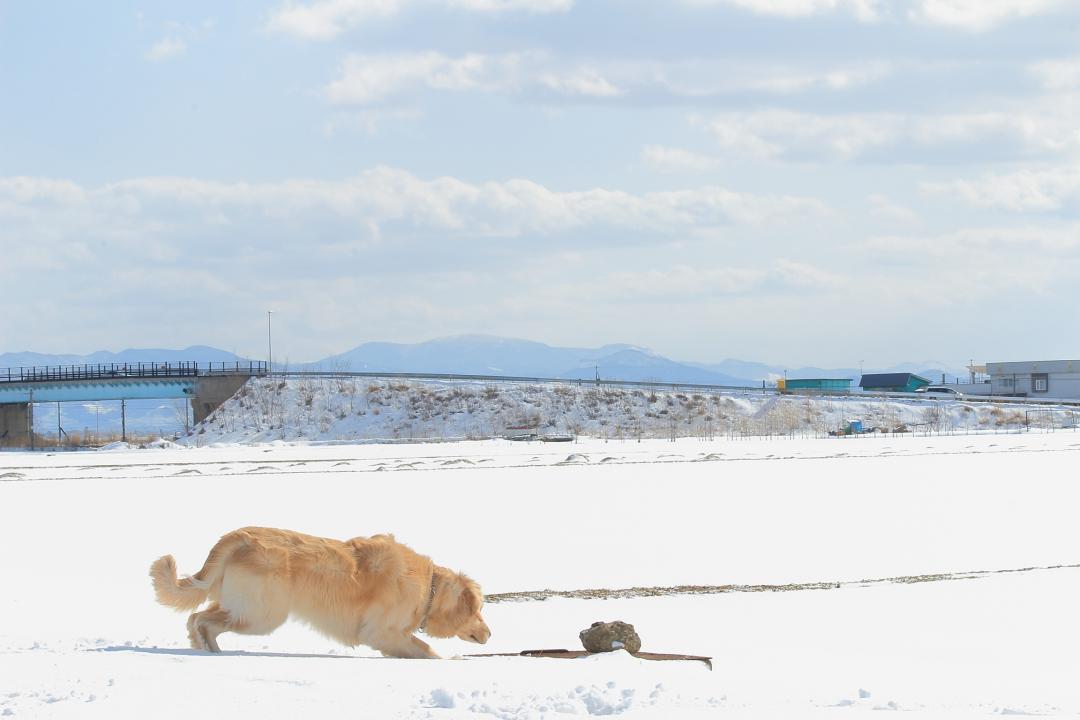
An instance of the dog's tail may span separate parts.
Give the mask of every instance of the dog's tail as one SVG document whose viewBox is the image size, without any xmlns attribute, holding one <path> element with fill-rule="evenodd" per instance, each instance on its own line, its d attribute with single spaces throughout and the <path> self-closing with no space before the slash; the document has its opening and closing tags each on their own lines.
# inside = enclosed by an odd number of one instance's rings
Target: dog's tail
<svg viewBox="0 0 1080 720">
<path fill-rule="evenodd" d="M 246 538 L 239 533 L 233 532 L 221 538 L 211 550 L 202 568 L 194 575 L 178 579 L 175 559 L 170 555 L 166 555 L 153 562 L 149 572 L 158 602 L 179 611 L 187 611 L 196 609 L 205 601 L 214 585 L 221 581 L 226 560 L 237 548 L 246 543 Z"/>
</svg>

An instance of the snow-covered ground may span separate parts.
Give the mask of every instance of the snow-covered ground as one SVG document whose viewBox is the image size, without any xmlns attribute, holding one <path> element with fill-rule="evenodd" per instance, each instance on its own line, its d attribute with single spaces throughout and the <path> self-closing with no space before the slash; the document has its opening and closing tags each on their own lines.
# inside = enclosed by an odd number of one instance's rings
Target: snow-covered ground
<svg viewBox="0 0 1080 720">
<path fill-rule="evenodd" d="M 1080 534 L 1075 521 L 1080 432 L 1060 431 L 946 436 L 871 436 L 817 439 L 584 440 L 565 444 L 488 441 L 376 445 L 283 443 L 71 453 L 0 453 L 0 716 L 41 718 L 244 717 L 559 718 L 567 715 L 616 714 L 639 718 L 748 717 L 854 717 L 896 710 L 943 718 L 1021 714 L 1080 715 L 1080 618 Z M 155 604 L 146 571 L 152 559 L 173 552 L 183 573 L 195 571 L 219 534 L 252 523 L 341 538 L 387 531 L 445 565 L 469 572 L 490 595 L 528 590 L 845 581 L 986 570 L 974 578 L 915 583 L 850 583 L 836 589 L 490 603 L 484 611 L 494 636 L 484 648 L 448 639 L 431 641 L 446 661 L 407 661 L 378 658 L 366 648 L 343 648 L 294 623 L 267 637 L 222 636 L 223 656 L 187 650 L 184 616 Z M 597 619 L 633 622 L 647 651 L 711 655 L 715 669 L 693 662 L 649 662 L 618 653 L 575 660 L 460 657 L 467 653 L 578 646 L 577 632 Z"/>
<path fill-rule="evenodd" d="M 567 382 L 538 384 L 378 380 L 348 377 L 276 377 L 252 380 L 181 443 L 197 446 L 223 442 L 263 442 L 300 439 L 321 441 L 481 439 L 502 436 L 509 428 L 526 426 L 546 435 L 569 434 L 603 438 L 740 437 L 773 435 L 824 437 L 857 419 L 868 429 L 930 433 L 981 431 L 996 432 L 1030 428 L 1076 427 L 1080 418 L 1077 407 L 942 400 L 921 396 L 902 399 L 855 395 L 839 396 L 776 395 L 773 390 L 679 391 Z"/>
</svg>

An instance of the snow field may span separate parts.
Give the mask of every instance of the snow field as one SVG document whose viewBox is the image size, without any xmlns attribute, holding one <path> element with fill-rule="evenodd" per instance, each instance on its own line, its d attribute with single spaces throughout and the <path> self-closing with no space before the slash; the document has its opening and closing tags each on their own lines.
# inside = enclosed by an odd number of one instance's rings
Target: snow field
<svg viewBox="0 0 1080 720">
<path fill-rule="evenodd" d="M 563 445 L 493 441 L 410 445 L 273 445 L 50 454 L 0 454 L 0 559 L 6 591 L 0 597 L 0 716 L 25 717 L 284 717 L 532 718 L 609 713 L 635 717 L 846 717 L 899 709 L 930 717 L 980 717 L 1021 712 L 1055 715 L 1080 714 L 1076 652 L 1080 636 L 1074 608 L 1080 569 L 1063 568 L 912 585 L 886 584 L 833 590 L 487 604 L 484 613 L 494 634 L 487 646 L 433 639 L 443 657 L 544 647 L 577 647 L 577 632 L 597 619 L 634 622 L 646 650 L 711 655 L 714 672 L 697 663 L 639 661 L 620 653 L 576 661 L 498 657 L 414 663 L 376 658 L 368 648 L 344 649 L 292 622 L 270 637 L 222 636 L 223 657 L 187 650 L 183 615 L 155 605 L 146 572 L 150 561 L 164 552 L 176 555 L 181 572 L 194 572 L 219 534 L 246 524 L 281 526 L 337 538 L 387 531 L 439 562 L 474 575 L 488 592 L 660 585 L 828 581 L 1078 563 L 1073 468 L 1080 436 L 1060 431 L 1050 434 L 797 440 L 584 441 Z"/>
</svg>

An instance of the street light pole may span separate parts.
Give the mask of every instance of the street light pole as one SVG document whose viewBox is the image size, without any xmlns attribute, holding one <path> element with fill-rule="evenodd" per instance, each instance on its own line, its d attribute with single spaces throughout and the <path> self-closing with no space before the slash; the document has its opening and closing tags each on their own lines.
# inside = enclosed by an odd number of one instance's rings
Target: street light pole
<svg viewBox="0 0 1080 720">
<path fill-rule="evenodd" d="M 267 310 L 268 320 L 268 372 L 272 374 L 272 346 L 271 321 L 272 311 Z"/>
</svg>

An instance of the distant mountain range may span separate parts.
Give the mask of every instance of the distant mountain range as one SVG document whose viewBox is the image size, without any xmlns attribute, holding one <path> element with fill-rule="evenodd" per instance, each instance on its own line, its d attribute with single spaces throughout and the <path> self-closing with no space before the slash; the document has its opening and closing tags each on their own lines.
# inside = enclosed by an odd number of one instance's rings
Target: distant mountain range
<svg viewBox="0 0 1080 720">
<path fill-rule="evenodd" d="M 60 365 L 166 362 L 194 361 L 203 363 L 208 362 L 231 362 L 244 359 L 232 353 L 207 346 L 192 346 L 182 350 L 164 349 L 129 349 L 118 352 L 99 351 L 86 355 L 56 354 L 47 354 L 32 352 L 10 352 L 0 353 L 0 368 Z"/>
<path fill-rule="evenodd" d="M 357 371 L 483 374 L 581 379 L 644 380 L 754 387 L 786 376 L 790 378 L 850 378 L 857 382 L 860 375 L 858 368 L 794 368 L 730 359 L 715 363 L 671 360 L 645 348 L 624 344 L 607 345 L 597 348 L 556 347 L 532 341 L 482 335 L 460 335 L 412 344 L 375 342 L 363 344 L 344 353 L 295 367 L 299 369 L 333 369 Z M 913 372 L 933 381 L 940 380 L 943 373 L 950 377 L 967 375 L 964 368 L 950 368 L 945 362 L 903 362 L 888 368 L 876 369 L 866 368 L 866 372 Z"/>
<path fill-rule="evenodd" d="M 480 335 L 462 335 L 413 344 L 366 343 L 344 353 L 302 366 L 306 369 L 335 369 L 378 372 L 387 371 L 429 373 L 452 373 L 585 379 L 602 378 L 616 380 L 648 380 L 735 385 L 753 384 L 743 379 L 704 368 L 697 368 L 670 360 L 643 348 L 621 344 L 590 348 L 558 347 L 532 341 Z"/>
<path fill-rule="evenodd" d="M 637 380 L 753 387 L 782 378 L 850 378 L 857 382 L 860 375 L 859 368 L 795 368 L 731 359 L 713 363 L 672 360 L 642 347 L 624 344 L 607 345 L 596 348 L 557 347 L 526 340 L 483 335 L 460 335 L 411 344 L 380 342 L 365 343 L 346 352 L 314 362 L 290 365 L 288 369 L 386 372 L 449 373 L 582 379 Z M 132 349 L 116 352 L 101 351 L 86 355 L 53 355 L 30 352 L 0 353 L 0 368 L 41 365 L 190 361 L 211 362 L 246 360 L 232 353 L 208 346 L 194 346 L 181 350 L 157 349 Z M 942 362 L 903 362 L 888 368 L 866 368 L 866 372 L 913 372 L 933 381 L 939 381 L 943 374 L 950 378 L 966 376 L 966 369 L 949 367 Z"/>
</svg>

